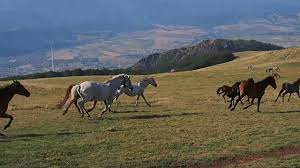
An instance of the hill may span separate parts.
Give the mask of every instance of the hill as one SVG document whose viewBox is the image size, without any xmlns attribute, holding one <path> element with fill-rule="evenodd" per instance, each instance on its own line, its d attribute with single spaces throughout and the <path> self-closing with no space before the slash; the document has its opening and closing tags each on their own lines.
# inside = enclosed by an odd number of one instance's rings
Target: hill
<svg viewBox="0 0 300 168">
<path fill-rule="evenodd" d="M 163 53 L 157 53 L 149 56 L 140 60 L 136 64 L 129 68 L 130 70 L 142 73 L 147 73 L 168 72 L 173 69 L 180 70 L 190 70 L 197 69 L 230 61 L 234 59 L 233 52 L 248 51 L 258 51 L 279 50 L 284 48 L 274 45 L 260 42 L 253 40 L 234 40 L 218 39 L 216 40 L 206 40 L 194 46 L 171 50 Z"/>
<path fill-rule="evenodd" d="M 147 99 L 152 105 L 151 109 L 142 103 L 138 107 L 134 106 L 136 98 L 121 96 L 122 106 L 118 107 L 113 106 L 114 113 L 107 113 L 103 119 L 96 119 L 97 114 L 104 107 L 100 102 L 90 118 L 81 118 L 74 106 L 71 107 L 68 114 L 63 117 L 61 111 L 55 108 L 58 101 L 62 99 L 67 88 L 71 84 L 88 80 L 101 81 L 107 80 L 111 76 L 96 76 L 57 78 L 20 81 L 30 90 L 32 95 L 29 99 L 19 96 L 14 97 L 9 107 L 8 113 L 13 115 L 14 119 L 11 127 L 5 131 L 1 130 L 8 137 L 0 137 L 1 158 L 0 163 L 2 168 L 17 167 L 157 167 L 220 167 L 224 166 L 241 168 L 248 167 L 299 167 L 300 126 L 299 122 L 300 112 L 299 100 L 294 94 L 289 103 L 274 102 L 281 84 L 287 81 L 291 82 L 299 78 L 300 66 L 300 48 L 291 48 L 278 51 L 256 51 L 233 53 L 238 58 L 229 62 L 193 71 L 157 74 L 153 75 L 158 84 L 157 88 L 149 87 L 145 93 Z M 261 107 L 261 113 L 255 113 L 256 107 L 251 107 L 246 110 L 242 110 L 242 105 L 238 105 L 236 112 L 228 112 L 227 105 L 216 96 L 216 88 L 224 84 L 229 85 L 237 81 L 253 77 L 255 81 L 265 78 L 268 74 L 264 69 L 279 65 L 281 78 L 277 79 L 278 90 L 267 88 Z M 132 75 L 131 78 L 135 83 L 145 77 Z M 1 127 L 8 122 L 1 119 Z M 251 64 L 255 68 L 252 70 L 247 69 Z M 0 82 L 1 86 L 8 82 Z"/>
</svg>

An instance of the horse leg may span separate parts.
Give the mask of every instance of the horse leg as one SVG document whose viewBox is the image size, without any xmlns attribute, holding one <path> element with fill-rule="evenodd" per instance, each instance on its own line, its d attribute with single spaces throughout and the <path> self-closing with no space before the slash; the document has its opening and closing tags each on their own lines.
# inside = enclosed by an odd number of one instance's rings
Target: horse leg
<svg viewBox="0 0 300 168">
<path fill-rule="evenodd" d="M 80 99 L 79 100 L 77 103 L 80 109 L 81 116 L 83 119 L 84 113 L 87 113 L 84 106 L 85 104 L 84 100 L 82 98 Z"/>
<path fill-rule="evenodd" d="M 247 102 L 250 103 L 250 98 L 248 96 Z"/>
<path fill-rule="evenodd" d="M 291 92 L 288 99 L 288 103 L 289 102 L 292 94 Z"/>
<path fill-rule="evenodd" d="M 86 110 L 86 115 L 87 113 L 88 117 L 90 117 L 89 112 L 90 112 L 95 109 L 97 102 L 98 101 L 94 101 L 93 107 L 89 109 Z"/>
<path fill-rule="evenodd" d="M 229 110 L 234 104 L 234 97 L 232 97 L 230 101 L 230 104 L 228 108 Z"/>
<path fill-rule="evenodd" d="M 64 110 L 63 115 L 65 115 L 68 111 L 68 110 L 70 107 L 75 101 L 73 100 L 69 100 L 66 102 L 67 108 Z"/>
<path fill-rule="evenodd" d="M 98 118 L 102 118 L 102 117 L 105 113 L 106 111 L 107 113 L 108 108 L 109 110 L 107 103 L 107 101 L 104 101 L 105 107 L 101 112 L 101 113 L 98 114 Z"/>
<path fill-rule="evenodd" d="M 109 99 L 106 101 L 108 108 L 109 112 L 113 112 L 115 111 L 111 110 L 111 106 L 113 103 L 113 99 Z"/>
<path fill-rule="evenodd" d="M 282 91 L 281 89 L 275 101 L 276 103 L 278 100 L 278 99 L 284 90 L 283 88 Z"/>
<path fill-rule="evenodd" d="M 244 110 L 248 108 L 253 105 L 255 99 L 253 98 L 250 104 L 250 105 L 247 106 L 243 108 Z"/>
<path fill-rule="evenodd" d="M 230 110 L 233 111 L 234 111 L 236 107 L 239 102 L 240 100 L 241 102 L 241 99 L 246 95 L 241 95 L 237 100 L 234 105 L 234 107 Z"/>
<path fill-rule="evenodd" d="M 261 97 L 259 98 L 258 99 L 257 112 L 260 112 L 260 109 Z"/>
<path fill-rule="evenodd" d="M 226 94 L 226 92 L 224 92 L 222 96 L 224 100 L 225 104 L 227 102 L 225 98 Z"/>
<path fill-rule="evenodd" d="M 299 98 L 300 98 L 300 94 L 298 90 L 297 92 L 296 92 Z"/>
<path fill-rule="evenodd" d="M 242 98 L 240 101 L 241 105 L 244 105 L 243 100 L 242 102 Z"/>
<path fill-rule="evenodd" d="M 138 106 L 138 103 L 140 96 L 139 94 L 138 97 L 137 97 L 135 106 Z"/>
<path fill-rule="evenodd" d="M 10 127 L 11 124 L 13 120 L 13 117 L 10 115 L 6 114 L 2 114 L 1 113 L 0 118 L 8 118 L 11 120 L 8 122 L 9 123 L 4 126 L 4 130 L 5 130 L 9 127 Z"/>
<path fill-rule="evenodd" d="M 284 104 L 284 99 L 285 95 L 289 92 L 285 91 L 282 96 L 282 101 Z"/>
<path fill-rule="evenodd" d="M 150 108 L 151 106 L 147 101 L 143 93 L 141 95 L 145 102 Z"/>
<path fill-rule="evenodd" d="M 118 101 L 119 97 L 119 95 L 117 93 L 114 100 L 116 101 L 116 106 L 119 106 L 120 102 Z"/>
<path fill-rule="evenodd" d="M 77 108 L 78 111 L 81 115 L 81 110 L 79 106 L 78 105 L 78 98 L 77 98 L 74 103 L 76 108 Z"/>
</svg>

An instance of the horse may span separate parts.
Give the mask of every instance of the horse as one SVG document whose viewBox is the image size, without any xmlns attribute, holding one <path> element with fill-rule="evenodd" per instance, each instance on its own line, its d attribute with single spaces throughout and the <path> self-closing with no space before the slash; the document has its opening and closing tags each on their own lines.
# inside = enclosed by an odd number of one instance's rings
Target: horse
<svg viewBox="0 0 300 168">
<path fill-rule="evenodd" d="M 240 95 L 239 86 L 241 83 L 242 82 L 237 82 L 235 83 L 231 86 L 224 85 L 221 87 L 217 89 L 217 93 L 218 95 L 223 94 L 222 96 L 225 101 L 226 104 L 226 101 L 225 96 L 229 97 L 230 98 L 231 98 L 229 107 L 228 108 L 228 109 L 232 107 L 234 104 L 234 99 L 238 96 Z M 254 83 L 253 77 L 248 79 L 249 81 Z M 248 97 L 248 101 L 249 103 L 249 99 Z M 242 104 L 243 104 L 242 100 L 241 103 Z"/>
<path fill-rule="evenodd" d="M 250 98 L 252 98 L 251 104 L 246 107 L 243 108 L 246 109 L 253 105 L 254 101 L 257 97 L 258 101 L 257 110 L 258 113 L 259 111 L 261 100 L 264 94 L 266 89 L 269 85 L 276 89 L 277 87 L 276 83 L 275 78 L 274 76 L 269 76 L 264 79 L 263 80 L 256 83 L 253 83 L 249 81 L 245 81 L 240 84 L 239 86 L 240 92 L 240 96 L 237 100 L 234 106 L 231 110 L 231 111 L 235 110 L 236 107 L 239 101 L 241 101 L 242 98 L 247 95 Z"/>
<path fill-rule="evenodd" d="M 6 114 L 8 107 L 8 105 L 9 103 L 16 94 L 21 95 L 26 97 L 30 97 L 30 92 L 19 82 L 15 80 L 14 79 L 13 83 L 5 87 L 0 89 L 0 118 L 8 118 L 11 120 L 4 126 L 4 130 L 5 130 L 10 127 L 11 124 L 13 120 L 13 118 L 11 115 L 7 114 Z M 0 135 L 4 135 L 2 134 L 0 133 Z"/>
<path fill-rule="evenodd" d="M 230 99 L 231 98 L 229 107 L 227 108 L 230 109 L 234 104 L 234 102 L 235 98 L 240 96 L 240 89 L 239 87 L 242 82 L 245 82 L 254 83 L 254 79 L 252 78 L 248 78 L 250 79 L 239 82 L 236 82 L 233 86 L 232 84 L 230 92 L 227 93 L 227 95 Z M 250 102 L 249 97 L 248 98 L 247 102 Z M 242 105 L 245 104 L 241 101 L 243 100 L 240 101 Z"/>
<path fill-rule="evenodd" d="M 90 113 L 91 109 L 87 110 L 86 110 L 84 106 L 86 102 L 93 101 L 94 101 L 94 108 L 96 105 L 97 101 L 104 101 L 105 105 L 105 108 L 98 116 L 100 119 L 107 110 L 112 111 L 110 108 L 112 103 L 115 96 L 116 91 L 123 85 L 131 90 L 133 89 L 130 78 L 128 75 L 124 74 L 120 74 L 113 77 L 109 80 L 103 83 L 100 83 L 92 81 L 86 81 L 80 84 L 74 85 L 74 84 L 69 86 L 66 93 L 64 100 L 59 104 L 59 107 L 66 107 L 63 114 L 64 115 L 66 114 L 70 106 L 74 103 L 77 109 L 81 115 L 81 117 L 83 117 L 85 112 L 90 118 L 89 111 Z"/>
<path fill-rule="evenodd" d="M 227 85 L 224 85 L 220 87 L 217 89 L 217 94 L 219 97 L 222 93 L 223 95 L 222 96 L 226 104 L 226 99 L 225 98 L 226 94 L 230 92 L 231 88 L 231 87 Z"/>
<path fill-rule="evenodd" d="M 272 67 L 273 71 L 278 72 L 280 71 L 280 68 L 278 67 L 273 67 L 273 69 Z"/>
<path fill-rule="evenodd" d="M 251 64 L 249 67 L 248 65 L 248 70 L 254 70 L 254 68 Z"/>
<path fill-rule="evenodd" d="M 151 106 L 147 101 L 144 95 L 144 92 L 146 88 L 150 85 L 157 87 L 158 86 L 154 78 L 146 78 L 142 80 L 136 85 L 132 85 L 134 89 L 130 90 L 124 86 L 121 86 L 121 88 L 117 90 L 115 97 L 115 99 L 113 99 L 117 102 L 117 106 L 119 104 L 118 100 L 119 96 L 123 94 L 124 93 L 128 96 L 133 97 L 137 96 L 135 107 L 136 105 L 137 107 L 140 96 L 144 99 L 145 102 L 150 108 Z"/>
<path fill-rule="evenodd" d="M 284 102 L 284 96 L 289 93 L 290 94 L 288 99 L 288 103 L 290 99 L 292 94 L 294 93 L 298 93 L 297 94 L 300 99 L 299 89 L 300 81 L 300 77 L 298 80 L 293 83 L 292 84 L 287 82 L 282 84 L 282 87 L 278 95 L 276 100 L 275 101 L 276 103 L 278 99 L 281 94 L 282 94 L 282 102 Z"/>
</svg>

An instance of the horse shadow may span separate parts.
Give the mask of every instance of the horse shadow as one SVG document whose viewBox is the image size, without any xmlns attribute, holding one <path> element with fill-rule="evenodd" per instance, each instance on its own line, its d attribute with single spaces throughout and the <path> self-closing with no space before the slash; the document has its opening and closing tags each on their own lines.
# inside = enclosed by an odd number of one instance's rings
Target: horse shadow
<svg viewBox="0 0 300 168">
<path fill-rule="evenodd" d="M 271 111 L 267 112 L 263 112 L 263 113 L 268 114 L 289 114 L 296 113 L 300 113 L 300 110 L 291 110 L 287 111 L 283 111 L 269 112 Z"/>
<path fill-rule="evenodd" d="M 76 134 L 81 135 L 91 133 L 93 132 L 60 132 L 58 133 L 42 134 L 37 134 L 33 133 L 29 134 L 10 135 L 6 136 L 7 135 L 0 136 L 0 143 L 3 142 L 13 142 L 11 141 L 16 140 L 20 139 L 18 140 L 28 141 L 33 138 L 37 138 L 51 136 L 70 136 Z"/>
<path fill-rule="evenodd" d="M 153 115 L 143 115 L 128 117 L 129 119 L 136 120 L 140 120 L 155 119 L 168 118 L 175 117 L 190 116 L 199 115 L 203 115 L 203 113 L 182 113 L 180 114 L 167 114 L 155 115 L 157 114 Z"/>
</svg>

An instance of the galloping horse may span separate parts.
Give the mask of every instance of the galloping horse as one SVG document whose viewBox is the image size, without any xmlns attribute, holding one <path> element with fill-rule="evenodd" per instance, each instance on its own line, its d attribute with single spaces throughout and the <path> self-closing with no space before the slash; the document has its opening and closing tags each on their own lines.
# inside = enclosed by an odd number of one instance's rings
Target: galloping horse
<svg viewBox="0 0 300 168">
<path fill-rule="evenodd" d="M 16 94 L 28 97 L 30 96 L 30 92 L 19 82 L 17 81 L 13 81 L 13 83 L 5 87 L 0 89 L 0 118 L 9 118 L 10 120 L 8 124 L 4 126 L 4 130 L 8 128 L 11 124 L 13 120 L 13 117 L 10 115 L 6 114 L 6 110 L 7 112 L 9 102 L 11 101 L 15 94 Z M 0 133 L 2 136 L 3 134 Z"/>
<path fill-rule="evenodd" d="M 116 91 L 123 85 L 128 88 L 132 90 L 132 86 L 131 81 L 129 76 L 125 74 L 121 74 L 113 77 L 109 80 L 103 83 L 100 83 L 91 81 L 87 81 L 82 83 L 78 85 L 70 85 L 67 90 L 66 95 L 64 99 L 60 104 L 60 107 L 66 106 L 67 107 L 64 111 L 63 115 L 65 115 L 67 112 L 72 103 L 74 103 L 83 118 L 84 113 L 85 113 L 89 116 L 90 116 L 88 112 L 92 110 L 86 110 L 84 106 L 86 102 L 93 101 L 94 101 L 94 106 L 96 106 L 97 101 L 104 101 L 105 105 L 105 107 L 103 111 L 98 115 L 98 117 L 102 117 L 104 113 L 108 110 L 111 111 L 110 107 L 112 103 L 115 96 Z"/>
<path fill-rule="evenodd" d="M 225 98 L 226 94 L 230 92 L 231 91 L 231 87 L 227 85 L 224 85 L 220 87 L 217 89 L 217 95 L 219 95 L 219 97 L 222 93 L 222 96 L 226 104 L 226 99 Z"/>
<path fill-rule="evenodd" d="M 276 100 L 276 103 L 278 99 L 281 94 L 282 94 L 282 102 L 284 102 L 284 96 L 289 93 L 290 94 L 288 100 L 289 103 L 290 98 L 293 93 L 297 93 L 297 94 L 300 99 L 299 89 L 300 81 L 300 77 L 298 80 L 293 83 L 292 84 L 287 82 L 282 84 L 282 87 L 280 91 Z"/>
<path fill-rule="evenodd" d="M 246 109 L 253 105 L 255 98 L 259 99 L 258 100 L 257 112 L 259 112 L 259 109 L 262 96 L 263 96 L 268 85 L 270 85 L 275 89 L 277 88 L 276 83 L 274 76 L 268 76 L 268 77 L 256 83 L 253 83 L 249 81 L 245 81 L 241 83 L 239 87 L 240 89 L 240 96 L 237 100 L 234 106 L 231 110 L 232 111 L 235 109 L 239 101 L 241 101 L 242 98 L 247 95 L 250 98 L 252 98 L 251 104 L 243 109 Z"/>
<path fill-rule="evenodd" d="M 230 98 L 231 98 L 229 107 L 227 108 L 231 108 L 234 104 L 234 99 L 238 96 L 240 95 L 239 86 L 241 83 L 242 82 L 237 82 L 234 84 L 230 87 L 231 86 L 223 85 L 222 87 L 218 88 L 217 93 L 219 95 L 223 93 L 223 95 L 222 96 L 225 101 L 226 104 L 226 102 L 225 96 L 229 97 Z M 254 83 L 254 82 L 253 78 L 249 78 L 248 81 Z M 242 104 L 243 104 L 242 100 L 241 103 Z M 248 100 L 249 102 L 249 97 Z"/>
<path fill-rule="evenodd" d="M 151 106 L 147 101 L 144 95 L 144 92 L 148 85 L 153 85 L 151 86 L 157 87 L 157 84 L 154 78 L 146 78 L 142 80 L 136 85 L 132 85 L 134 89 L 130 90 L 124 86 L 121 86 L 121 88 L 117 90 L 115 99 L 117 103 L 117 105 L 119 104 L 118 100 L 119 96 L 123 94 L 124 93 L 128 96 L 132 97 L 137 96 L 136 105 L 137 107 L 140 96 L 144 99 L 145 103 L 150 107 Z"/>
</svg>

